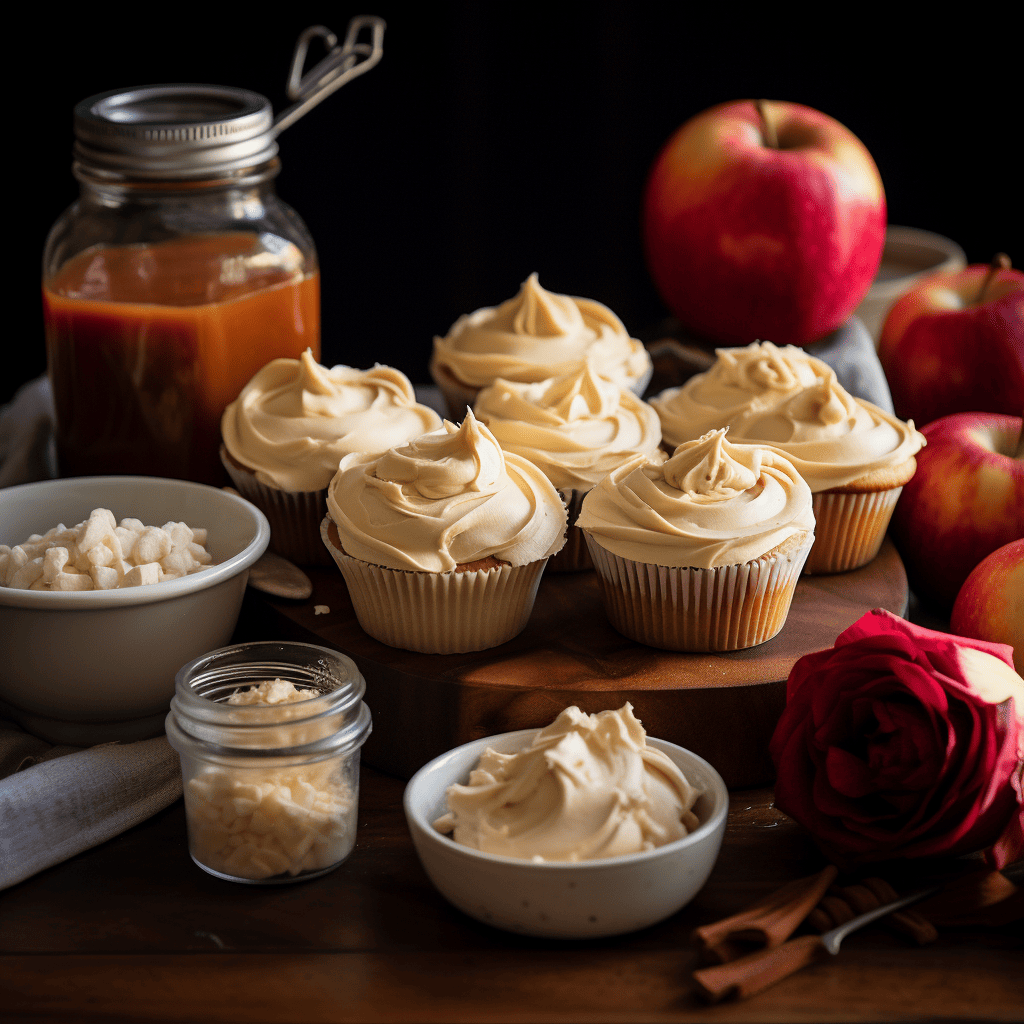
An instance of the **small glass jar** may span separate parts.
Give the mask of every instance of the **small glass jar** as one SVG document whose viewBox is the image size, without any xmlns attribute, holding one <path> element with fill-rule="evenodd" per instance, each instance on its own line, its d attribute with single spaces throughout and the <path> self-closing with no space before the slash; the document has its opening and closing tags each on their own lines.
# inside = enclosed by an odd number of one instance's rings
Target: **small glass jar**
<svg viewBox="0 0 1024 1024">
<path fill-rule="evenodd" d="M 179 671 L 166 724 L 167 739 L 180 754 L 190 853 L 197 866 L 221 879 L 252 884 L 280 884 L 317 877 L 339 866 L 349 856 L 356 839 L 360 750 L 371 730 L 371 714 L 362 700 L 366 684 L 354 662 L 345 655 L 314 645 L 286 642 L 251 642 L 223 648 L 193 660 Z M 268 704 L 238 703 L 251 688 L 280 681 L 315 695 L 300 700 L 285 686 L 286 702 Z"/>
</svg>

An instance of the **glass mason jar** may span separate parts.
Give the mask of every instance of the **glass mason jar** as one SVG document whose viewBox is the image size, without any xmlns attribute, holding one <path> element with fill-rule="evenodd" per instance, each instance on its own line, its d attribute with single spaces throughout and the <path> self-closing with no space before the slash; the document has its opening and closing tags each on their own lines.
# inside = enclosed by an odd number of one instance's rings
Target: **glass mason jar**
<svg viewBox="0 0 1024 1024">
<path fill-rule="evenodd" d="M 319 274 L 314 243 L 298 215 L 274 193 L 274 179 L 280 168 L 271 106 L 267 98 L 240 88 L 169 84 L 91 96 L 75 107 L 74 173 L 80 184 L 80 198 L 57 220 L 46 242 L 43 265 L 43 300 L 48 366 L 56 408 L 56 440 L 59 470 L 65 476 L 114 473 L 168 476 L 216 484 L 227 482 L 218 457 L 220 415 L 258 369 L 275 357 L 298 357 L 308 346 L 320 358 Z"/>
<path fill-rule="evenodd" d="M 223 648 L 196 659 L 179 670 L 166 726 L 167 737 L 181 759 L 190 854 L 198 867 L 222 879 L 253 884 L 280 884 L 317 877 L 339 866 L 349 856 L 356 839 L 360 750 L 371 730 L 371 714 L 362 699 L 366 684 L 354 662 L 345 655 L 314 645 L 285 642 L 251 642 Z M 246 692 L 262 684 L 284 683 L 313 695 L 299 700 L 287 685 L 274 696 L 286 698 L 280 703 L 244 703 Z"/>
</svg>

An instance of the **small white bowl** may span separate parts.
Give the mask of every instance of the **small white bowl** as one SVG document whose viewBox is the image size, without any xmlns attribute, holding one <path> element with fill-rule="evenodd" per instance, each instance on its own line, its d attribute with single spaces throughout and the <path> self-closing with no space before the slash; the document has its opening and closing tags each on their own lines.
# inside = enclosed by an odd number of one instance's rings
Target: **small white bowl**
<svg viewBox="0 0 1024 1024">
<path fill-rule="evenodd" d="M 31 591 L 0 587 L 0 712 L 49 742 L 82 745 L 160 735 L 179 667 L 207 651 L 227 645 L 235 629 L 251 566 L 269 546 L 269 526 L 265 516 L 253 504 L 227 491 L 191 482 L 157 477 L 79 477 L 20 485 L 0 491 L 0 542 L 12 546 L 62 523 L 70 527 L 86 519 L 94 508 L 109 508 L 118 520 L 129 516 L 158 527 L 171 520 L 209 529 L 207 545 L 215 564 L 189 576 L 152 585 L 107 591 L 63 592 Z"/>
<path fill-rule="evenodd" d="M 904 226 L 888 225 L 879 271 L 867 294 L 855 311 L 867 328 L 877 349 L 883 325 L 889 310 L 896 300 L 925 276 L 942 271 L 957 271 L 966 267 L 966 257 L 963 249 L 954 241 L 936 233 Z"/>
<path fill-rule="evenodd" d="M 659 922 L 686 905 L 704 885 L 716 861 L 725 829 L 729 800 L 726 785 L 716 770 L 698 755 L 671 743 L 649 737 L 646 742 L 669 756 L 692 784 L 704 791 L 693 808 L 702 824 L 690 835 L 648 852 L 576 863 L 536 862 L 481 852 L 459 844 L 434 829 L 431 823 L 447 811 L 446 794 L 449 785 L 465 782 L 487 746 L 505 754 L 524 748 L 538 732 L 535 728 L 480 739 L 450 750 L 421 768 L 408 783 L 404 796 L 404 809 L 417 853 L 431 881 L 452 904 L 479 921 L 513 932 L 551 938 L 579 939 L 627 933 Z"/>
</svg>

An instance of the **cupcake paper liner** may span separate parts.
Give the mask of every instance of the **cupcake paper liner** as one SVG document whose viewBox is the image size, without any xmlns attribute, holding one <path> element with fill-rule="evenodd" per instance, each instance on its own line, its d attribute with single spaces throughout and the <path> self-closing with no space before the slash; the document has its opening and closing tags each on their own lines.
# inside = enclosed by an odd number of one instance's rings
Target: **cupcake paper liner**
<svg viewBox="0 0 1024 1024">
<path fill-rule="evenodd" d="M 547 572 L 573 572 L 591 569 L 593 565 L 583 532 L 575 525 L 581 508 L 582 502 L 588 491 L 570 489 L 558 490 L 567 510 L 568 522 L 565 546 L 550 558 L 547 567 Z"/>
<path fill-rule="evenodd" d="M 786 552 L 770 554 L 744 564 L 708 569 L 668 567 L 632 561 L 609 552 L 589 535 L 585 535 L 600 583 L 606 613 L 615 630 L 640 643 L 669 650 L 696 652 L 729 651 L 751 647 L 771 639 L 783 628 L 803 565 L 811 546 L 811 538 L 801 547 Z"/>
<path fill-rule="evenodd" d="M 234 462 L 222 444 L 220 451 L 221 460 L 235 487 L 241 494 L 264 512 L 271 527 L 270 549 L 285 558 L 300 565 L 330 565 L 330 558 L 320 537 L 320 524 L 326 513 L 326 489 L 304 492 L 288 492 L 262 484 L 256 478 L 255 474 Z"/>
<path fill-rule="evenodd" d="M 885 490 L 861 493 L 824 491 L 812 495 L 814 513 L 816 524 L 816 539 L 803 570 L 805 574 L 832 574 L 859 568 L 874 559 L 880 548 L 902 487 L 893 487 Z"/>
<path fill-rule="evenodd" d="M 507 565 L 488 570 L 439 573 L 408 571 L 380 567 L 348 555 L 333 544 L 328 536 L 329 516 L 323 519 L 321 527 L 322 542 L 344 576 L 359 625 L 372 637 L 389 646 L 425 653 L 442 654 L 463 653 L 491 648 L 512 639 L 524 629 L 530 617 L 547 558 L 518 567 Z"/>
</svg>

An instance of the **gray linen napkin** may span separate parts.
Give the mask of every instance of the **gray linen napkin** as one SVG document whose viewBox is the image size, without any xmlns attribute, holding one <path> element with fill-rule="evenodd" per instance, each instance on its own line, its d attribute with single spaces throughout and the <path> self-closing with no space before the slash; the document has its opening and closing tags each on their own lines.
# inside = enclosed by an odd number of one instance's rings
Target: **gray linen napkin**
<svg viewBox="0 0 1024 1024">
<path fill-rule="evenodd" d="M 183 794 L 179 757 L 164 736 L 125 744 L 109 743 L 85 749 L 71 746 L 52 746 L 5 720 L 0 720 L 0 890 L 12 886 L 36 873 L 103 842 L 137 824 L 174 802 Z"/>
<path fill-rule="evenodd" d="M 53 431 L 54 411 L 52 393 L 48 378 L 43 375 L 27 383 L 18 390 L 10 403 L 0 408 L 0 488 L 55 477 L 56 471 Z"/>
<path fill-rule="evenodd" d="M 841 385 L 852 395 L 869 401 L 890 413 L 894 411 L 890 391 L 870 334 L 859 317 L 853 316 L 843 326 L 819 341 L 805 347 L 808 353 L 821 359 L 833 368 Z"/>
<path fill-rule="evenodd" d="M 889 413 L 893 413 L 893 405 L 889 388 L 870 334 L 858 316 L 853 316 L 838 329 L 817 342 L 805 346 L 805 352 L 824 361 L 835 370 L 839 383 L 853 396 L 869 401 Z M 715 361 L 714 346 L 709 342 L 687 334 L 676 321 L 670 322 L 673 329 L 670 338 L 653 342 L 649 348 L 655 357 L 662 348 L 667 349 L 674 364 L 672 368 L 675 377 L 670 386 L 681 384 L 688 376 L 708 370 Z"/>
<path fill-rule="evenodd" d="M 0 717 L 0 890 L 119 834 L 174 802 L 183 793 L 178 755 L 163 737 L 125 744 L 113 743 L 87 748 L 55 746 L 33 736 L 6 719 Z M 0 488 L 45 479 L 55 476 L 52 433 L 53 403 L 48 380 L 43 376 L 23 386 L 8 405 L 0 409 Z"/>
</svg>

